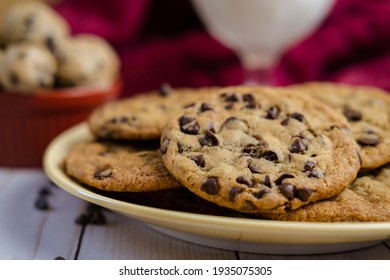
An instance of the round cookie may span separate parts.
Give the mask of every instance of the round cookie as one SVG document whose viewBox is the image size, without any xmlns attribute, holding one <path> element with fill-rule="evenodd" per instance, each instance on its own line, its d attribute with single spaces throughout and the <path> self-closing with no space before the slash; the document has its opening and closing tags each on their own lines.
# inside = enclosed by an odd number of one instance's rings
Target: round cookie
<svg viewBox="0 0 390 280">
<path fill-rule="evenodd" d="M 371 169 L 376 168 L 390 162 L 390 96 L 386 91 L 376 88 L 364 86 L 356 86 L 344 84 L 339 84 L 323 82 L 310 82 L 287 87 L 302 93 L 306 93 L 343 114 L 348 119 L 356 141 L 359 145 L 359 150 L 362 160 L 362 169 Z"/>
<path fill-rule="evenodd" d="M 150 191 L 174 188 L 181 186 L 170 174 L 164 166 L 161 160 L 161 155 L 158 149 L 158 143 L 114 143 L 93 141 L 76 145 L 68 154 L 65 161 L 65 170 L 68 175 L 75 178 L 81 182 L 101 190 L 121 192 L 135 192 Z"/>
<path fill-rule="evenodd" d="M 359 177 L 345 190 L 338 195 L 328 200 L 319 201 L 309 205 L 304 206 L 296 210 L 281 214 L 269 214 L 264 217 L 276 220 L 291 221 L 320 222 L 390 222 L 390 166 L 388 165 L 375 172 Z"/>
<path fill-rule="evenodd" d="M 162 158 L 165 165 L 178 181 L 201 197 L 217 204 L 243 212 L 282 212 L 288 209 L 296 209 L 311 202 L 331 197 L 341 192 L 355 179 L 360 166 L 357 147 L 345 118 L 314 100 L 286 90 L 269 88 L 230 87 L 220 90 L 206 102 L 198 102 L 173 118 L 164 129 L 161 139 Z"/>
<path fill-rule="evenodd" d="M 1 36 L 3 41 L 8 44 L 13 43 L 26 42 L 32 42 L 41 43 L 47 46 L 51 51 L 55 52 L 58 47 L 67 38 L 70 33 L 70 28 L 66 21 L 53 9 L 42 1 L 24 1 L 16 3 L 10 7 L 5 14 L 1 25 Z"/>
<path fill-rule="evenodd" d="M 55 81 L 55 73 L 57 68 L 57 64 L 53 54 L 40 44 L 26 43 L 19 43 L 21 44 L 9 45 L 3 54 L 2 65 L 0 68 L 0 82 L 6 91 L 11 92 L 15 92 L 27 94 L 32 94 L 36 90 L 52 87 Z"/>
<path fill-rule="evenodd" d="M 70 38 L 60 46 L 58 57 L 58 82 L 60 86 L 93 86 L 106 87 L 111 85 L 118 80 L 120 64 L 118 56 L 110 44 L 102 38 L 91 34 L 80 34 L 71 38 Z"/>
<path fill-rule="evenodd" d="M 163 128 L 170 119 L 184 107 L 200 98 L 207 98 L 209 94 L 213 91 L 213 88 L 189 89 L 171 89 L 168 85 L 164 84 L 160 90 L 142 93 L 135 96 L 107 103 L 94 110 L 90 116 L 88 121 L 91 132 L 96 136 L 100 138 L 119 139 L 159 139 Z"/>
</svg>

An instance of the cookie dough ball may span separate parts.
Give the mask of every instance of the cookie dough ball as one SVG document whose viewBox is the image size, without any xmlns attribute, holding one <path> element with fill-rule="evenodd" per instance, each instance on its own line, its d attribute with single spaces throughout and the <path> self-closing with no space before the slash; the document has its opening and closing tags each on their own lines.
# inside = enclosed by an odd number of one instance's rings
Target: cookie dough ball
<svg viewBox="0 0 390 280">
<path fill-rule="evenodd" d="M 81 34 L 68 39 L 65 44 L 61 46 L 58 62 L 58 81 L 60 86 L 97 86 L 105 87 L 110 85 L 118 79 L 120 63 L 117 54 L 109 43 L 102 38 L 91 34 Z"/>
<path fill-rule="evenodd" d="M 0 71 L 0 83 L 7 92 L 15 92 L 27 94 L 32 94 L 35 90 L 49 88 L 54 84 L 57 65 L 56 61 L 52 53 L 46 48 L 39 44 L 29 43 L 22 43 L 8 46 L 3 55 Z"/>
<path fill-rule="evenodd" d="M 45 44 L 51 51 L 55 52 L 58 47 L 66 39 L 70 32 L 70 28 L 67 22 L 58 13 L 45 3 L 36 1 L 23 1 L 15 4 L 7 11 L 1 24 L 2 28 L 1 33 L 2 40 L 8 44 L 28 41 L 31 42 L 37 42 Z"/>
</svg>

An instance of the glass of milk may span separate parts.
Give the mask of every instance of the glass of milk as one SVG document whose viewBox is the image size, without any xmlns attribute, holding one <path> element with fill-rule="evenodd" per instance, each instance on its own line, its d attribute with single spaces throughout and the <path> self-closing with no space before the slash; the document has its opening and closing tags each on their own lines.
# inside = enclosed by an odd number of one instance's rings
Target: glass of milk
<svg viewBox="0 0 390 280">
<path fill-rule="evenodd" d="M 298 42 L 315 30 L 330 10 L 334 0 L 192 0 L 193 4 L 204 23 L 210 34 L 226 46 L 236 51 L 242 63 L 244 70 L 244 84 L 259 84 L 268 85 L 272 83 L 270 74 L 274 65 L 278 62 L 279 57 L 285 50 Z"/>
</svg>

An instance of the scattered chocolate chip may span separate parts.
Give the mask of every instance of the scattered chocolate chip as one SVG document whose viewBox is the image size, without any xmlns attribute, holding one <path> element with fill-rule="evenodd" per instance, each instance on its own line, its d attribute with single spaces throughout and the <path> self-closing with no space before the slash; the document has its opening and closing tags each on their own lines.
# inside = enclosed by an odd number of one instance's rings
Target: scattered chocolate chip
<svg viewBox="0 0 390 280">
<path fill-rule="evenodd" d="M 269 119 L 276 119 L 278 116 L 280 112 L 280 111 L 279 107 L 275 106 L 270 107 L 267 111 L 267 113 L 266 118 Z"/>
<path fill-rule="evenodd" d="M 301 113 L 295 112 L 291 114 L 290 117 L 297 120 L 301 122 L 303 121 L 304 117 Z"/>
<path fill-rule="evenodd" d="M 76 218 L 75 223 L 79 225 L 85 225 L 89 223 L 89 217 L 84 213 L 81 214 Z"/>
<path fill-rule="evenodd" d="M 252 194 L 255 197 L 259 199 L 264 197 L 267 194 L 271 192 L 271 190 L 267 188 L 264 188 L 259 191 Z"/>
<path fill-rule="evenodd" d="M 45 187 L 44 187 L 40 189 L 39 194 L 39 195 L 43 196 L 46 195 L 50 195 L 51 193 L 50 189 L 49 189 Z"/>
<path fill-rule="evenodd" d="M 94 178 L 101 180 L 105 178 L 110 177 L 112 175 L 113 169 L 111 167 L 107 166 L 101 168 L 99 168 L 95 171 L 94 176 Z"/>
<path fill-rule="evenodd" d="M 49 209 L 49 201 L 47 195 L 39 195 L 37 199 L 35 201 L 35 208 L 41 210 L 45 210 Z"/>
<path fill-rule="evenodd" d="M 217 179 L 212 177 L 209 178 L 205 180 L 207 181 L 204 181 L 201 187 L 201 190 L 211 195 L 215 195 L 218 194 L 220 187 L 218 186 Z"/>
<path fill-rule="evenodd" d="M 238 102 L 239 100 L 236 94 L 229 94 L 231 95 L 227 95 L 225 99 L 226 102 Z"/>
<path fill-rule="evenodd" d="M 303 189 L 298 189 L 295 193 L 296 197 L 297 197 L 301 200 L 305 202 L 308 201 L 313 191 L 312 189 L 306 188 L 301 188 Z"/>
<path fill-rule="evenodd" d="M 200 127 L 198 123 L 196 122 L 195 118 L 184 115 L 179 119 L 179 124 L 182 132 L 187 134 L 196 135 L 199 131 Z"/>
<path fill-rule="evenodd" d="M 242 184 L 249 186 L 247 187 L 251 187 L 253 186 L 253 182 L 251 178 L 248 176 L 242 175 L 236 178 L 236 182 Z"/>
<path fill-rule="evenodd" d="M 263 158 L 269 161 L 275 162 L 278 161 L 278 156 L 275 152 L 268 150 L 269 151 L 265 151 L 263 155 Z"/>
<path fill-rule="evenodd" d="M 313 170 L 313 169 L 316 165 L 316 163 L 312 161 L 306 161 L 304 165 L 304 171 L 309 171 Z"/>
<path fill-rule="evenodd" d="M 263 184 L 269 188 L 272 188 L 272 183 L 269 175 L 266 175 L 264 179 L 264 180 Z"/>
<path fill-rule="evenodd" d="M 170 141 L 170 139 L 169 138 L 165 138 L 162 143 L 160 149 L 160 150 L 163 155 L 167 153 L 168 148 Z"/>
<path fill-rule="evenodd" d="M 371 136 L 367 137 L 361 137 L 357 139 L 357 143 L 361 145 L 362 146 L 376 146 L 380 141 L 378 137 L 374 137 Z"/>
<path fill-rule="evenodd" d="M 295 187 L 293 185 L 289 184 L 282 184 L 278 186 L 278 187 L 280 191 L 284 196 L 290 200 L 294 198 L 294 193 Z"/>
<path fill-rule="evenodd" d="M 289 178 L 295 178 L 295 176 L 291 174 L 283 173 L 285 174 L 283 174 L 276 179 L 275 182 L 276 185 L 280 185 L 284 182 L 282 181 Z"/>
<path fill-rule="evenodd" d="M 343 106 L 343 112 L 344 116 L 348 119 L 348 121 L 352 122 L 356 122 L 361 120 L 362 118 L 362 113 L 358 111 L 353 109 L 347 105 Z"/>
<path fill-rule="evenodd" d="M 298 153 L 302 154 L 307 150 L 307 146 L 305 145 L 301 139 L 296 139 L 292 144 L 290 148 L 290 152 L 294 153 Z"/>
<path fill-rule="evenodd" d="M 198 166 L 203 168 L 204 166 L 205 168 L 205 159 L 203 155 L 201 154 L 198 155 L 190 156 L 190 159 L 194 161 L 197 165 Z"/>
<path fill-rule="evenodd" d="M 237 195 L 245 190 L 243 189 L 245 188 L 237 186 L 232 188 L 231 188 L 229 192 L 229 199 L 230 201 L 234 201 Z"/>
<path fill-rule="evenodd" d="M 213 108 L 210 104 L 206 103 L 202 103 L 200 108 L 200 112 L 204 112 L 209 110 L 213 110 Z"/>
<path fill-rule="evenodd" d="M 261 173 L 261 170 L 256 166 L 255 165 L 253 162 L 250 162 L 248 165 L 248 167 L 252 173 Z"/>
<path fill-rule="evenodd" d="M 75 223 L 81 225 L 91 224 L 96 225 L 102 225 L 106 224 L 106 219 L 104 215 L 100 206 L 90 203 L 89 203 L 85 212 L 86 213 L 82 213 L 76 218 Z"/>
<path fill-rule="evenodd" d="M 199 142 L 201 145 L 202 146 L 217 146 L 219 143 L 219 141 L 215 134 L 209 130 L 207 130 L 206 129 L 205 134 L 199 141 Z"/>
<path fill-rule="evenodd" d="M 172 90 L 171 86 L 167 83 L 164 83 L 160 86 L 159 93 L 161 96 L 166 97 L 170 95 L 172 91 Z"/>
<path fill-rule="evenodd" d="M 58 256 L 53 259 L 55 260 L 65 260 L 65 258 L 61 256 Z"/>
</svg>

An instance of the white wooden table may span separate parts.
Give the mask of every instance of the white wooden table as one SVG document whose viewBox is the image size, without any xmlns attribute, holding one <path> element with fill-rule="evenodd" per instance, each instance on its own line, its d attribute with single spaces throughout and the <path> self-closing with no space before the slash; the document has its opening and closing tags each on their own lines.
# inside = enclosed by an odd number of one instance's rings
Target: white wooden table
<svg viewBox="0 0 390 280">
<path fill-rule="evenodd" d="M 208 259 L 212 260 L 235 259 L 261 259 L 265 260 L 290 259 L 347 259 L 351 260 L 358 259 L 379 259 L 390 260 L 390 242 L 383 243 L 364 249 L 341 253 L 314 255 L 274 255 L 254 254 L 216 249 L 190 243 L 173 238 L 156 231 L 140 222 L 109 211 L 103 211 L 106 218 L 106 224 L 102 225 L 87 224 L 82 226 L 74 221 L 86 210 L 88 203 L 67 193 L 52 184 L 41 169 L 18 169 L 0 168 L 0 260 L 50 260 L 60 257 L 66 259 L 104 260 L 109 259 L 119 260 L 190 259 Z M 49 189 L 48 195 L 49 209 L 42 210 L 35 208 L 35 201 L 39 196 L 42 189 Z"/>
</svg>

